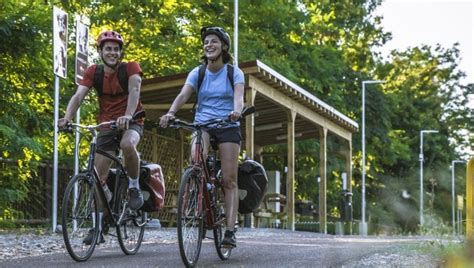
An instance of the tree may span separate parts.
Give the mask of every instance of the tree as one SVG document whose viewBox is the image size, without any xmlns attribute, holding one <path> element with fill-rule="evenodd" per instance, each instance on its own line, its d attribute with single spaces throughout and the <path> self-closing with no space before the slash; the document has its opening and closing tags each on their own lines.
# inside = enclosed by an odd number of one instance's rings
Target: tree
<svg viewBox="0 0 474 268">
<path fill-rule="evenodd" d="M 0 112 L 0 159 L 9 159 L 12 164 L 2 167 L 0 174 L 0 208 L 4 208 L 13 202 L 21 199 L 26 195 L 28 179 L 35 173 L 35 162 L 47 156 L 52 147 L 52 135 L 49 131 L 52 120 L 52 102 L 51 95 L 52 75 L 46 75 L 45 69 L 51 69 L 51 54 L 44 54 L 44 51 L 52 51 L 51 44 L 51 19 L 42 15 L 51 11 L 49 7 L 35 2 L 27 4 L 23 2 L 10 1 L 0 3 L 0 38 L 3 40 L 0 45 L 0 89 L 1 95 L 0 104 L 2 108 Z"/>
</svg>

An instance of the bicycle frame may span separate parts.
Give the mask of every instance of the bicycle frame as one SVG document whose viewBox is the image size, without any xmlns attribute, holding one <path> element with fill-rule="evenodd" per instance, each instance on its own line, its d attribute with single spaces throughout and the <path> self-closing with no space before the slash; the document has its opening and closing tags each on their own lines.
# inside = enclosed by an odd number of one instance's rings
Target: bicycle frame
<svg viewBox="0 0 474 268">
<path fill-rule="evenodd" d="M 95 154 L 98 153 L 105 156 L 110 159 L 116 164 L 117 168 L 116 176 L 114 182 L 114 193 L 117 193 L 120 185 L 121 181 L 122 174 L 126 174 L 124 167 L 120 158 L 113 155 L 107 152 L 97 148 L 97 131 L 90 126 L 85 128 L 90 131 L 92 136 L 92 140 L 90 144 L 89 153 L 86 172 L 90 176 L 92 175 L 93 182 L 90 182 L 95 184 L 95 188 L 98 193 L 100 197 L 98 201 L 100 210 L 104 207 L 109 216 L 110 214 L 114 224 L 120 224 L 123 218 L 125 211 L 119 212 L 118 209 L 119 196 L 116 194 L 113 195 L 112 202 L 112 207 L 107 200 L 105 194 L 100 182 L 100 178 L 94 164 L 95 162 Z M 99 125 L 105 124 L 109 124 L 111 122 L 106 122 Z M 80 125 L 74 124 L 72 125 L 78 127 Z M 117 216 L 120 212 L 120 217 L 117 218 Z"/>
<path fill-rule="evenodd" d="M 196 131 L 195 154 L 192 160 L 192 167 L 197 173 L 204 174 L 203 179 L 205 180 L 201 180 L 199 184 L 200 189 L 198 197 L 200 201 L 198 205 L 199 212 L 203 212 L 203 205 L 202 201 L 204 197 L 206 217 L 205 226 L 209 230 L 218 228 L 218 225 L 223 221 L 215 222 L 215 215 L 213 210 L 216 204 L 212 202 L 211 198 L 210 193 L 207 189 L 207 185 L 208 183 L 213 186 L 213 191 L 218 191 L 222 186 L 221 182 L 216 177 L 217 174 L 211 174 L 209 169 L 207 165 L 207 161 L 204 161 L 203 149 L 202 144 L 202 130 L 200 126 Z M 211 153 L 216 155 L 213 160 L 214 167 L 216 167 L 217 157 L 217 152 L 213 150 Z M 216 173 L 215 169 L 211 172 Z"/>
</svg>

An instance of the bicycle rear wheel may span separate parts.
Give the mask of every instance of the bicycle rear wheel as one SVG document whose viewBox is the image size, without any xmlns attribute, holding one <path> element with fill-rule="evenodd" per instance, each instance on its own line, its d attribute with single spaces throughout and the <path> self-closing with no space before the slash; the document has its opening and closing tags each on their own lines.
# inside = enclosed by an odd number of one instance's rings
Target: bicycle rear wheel
<svg viewBox="0 0 474 268">
<path fill-rule="evenodd" d="M 67 251 L 73 259 L 79 262 L 85 261 L 90 258 L 95 248 L 99 232 L 98 224 L 99 220 L 97 202 L 94 201 L 97 199 L 94 189 L 95 188 L 94 181 L 86 174 L 79 174 L 72 177 L 66 188 L 63 199 L 62 208 L 62 232 Z M 92 241 L 86 242 L 84 240 L 90 231 L 94 232 Z"/>
<path fill-rule="evenodd" d="M 178 239 L 181 258 L 186 267 L 194 267 L 198 260 L 201 248 L 203 236 L 203 225 L 202 200 L 199 199 L 199 195 L 201 190 L 200 184 L 200 180 L 197 173 L 193 169 L 188 168 L 183 175 L 178 195 L 178 202 L 177 225 Z"/>
<path fill-rule="evenodd" d="M 119 213 L 120 220 L 116 227 L 117 235 L 120 246 L 123 252 L 127 255 L 133 255 L 137 253 L 142 243 L 143 239 L 146 222 L 147 213 L 140 210 L 135 211 L 131 210 L 127 207 L 127 203 L 128 197 L 127 193 L 128 187 L 127 183 L 122 182 L 119 188 Z"/>
<path fill-rule="evenodd" d="M 226 227 L 225 206 L 223 188 L 221 187 L 216 187 L 214 191 L 214 199 L 216 203 L 215 212 L 215 216 L 217 227 L 213 229 L 214 241 L 217 253 L 221 260 L 227 260 L 230 256 L 232 251 L 232 247 L 222 247 L 221 243 L 223 239 L 224 235 L 225 225 Z"/>
</svg>

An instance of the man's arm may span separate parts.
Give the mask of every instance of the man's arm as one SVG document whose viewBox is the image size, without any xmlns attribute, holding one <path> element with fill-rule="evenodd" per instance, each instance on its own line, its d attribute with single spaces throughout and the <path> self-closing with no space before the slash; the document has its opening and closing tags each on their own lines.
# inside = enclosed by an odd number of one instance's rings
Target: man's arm
<svg viewBox="0 0 474 268">
<path fill-rule="evenodd" d="M 129 77 L 128 82 L 128 92 L 129 90 L 128 96 L 127 107 L 124 115 L 117 118 L 117 123 L 120 129 L 128 129 L 129 125 L 129 121 L 130 121 L 137 108 L 140 96 L 140 90 L 142 78 L 141 78 L 140 74 L 134 74 Z"/>
<path fill-rule="evenodd" d="M 140 91 L 142 79 L 140 75 L 139 74 L 135 74 L 131 76 L 130 75 L 128 84 L 129 91 L 127 108 L 125 114 L 125 116 L 133 116 L 137 108 L 140 96 Z"/>
</svg>

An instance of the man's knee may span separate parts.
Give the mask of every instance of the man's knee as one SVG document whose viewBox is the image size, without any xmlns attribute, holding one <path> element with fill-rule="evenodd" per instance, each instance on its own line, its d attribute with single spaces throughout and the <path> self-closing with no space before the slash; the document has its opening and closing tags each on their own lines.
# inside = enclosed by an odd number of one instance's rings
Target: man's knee
<svg viewBox="0 0 474 268">
<path fill-rule="evenodd" d="M 126 139 L 122 139 L 121 143 L 120 144 L 121 149 L 125 152 L 125 151 L 130 153 L 136 151 L 136 147 L 135 143 L 134 143 L 130 140 Z"/>
</svg>

